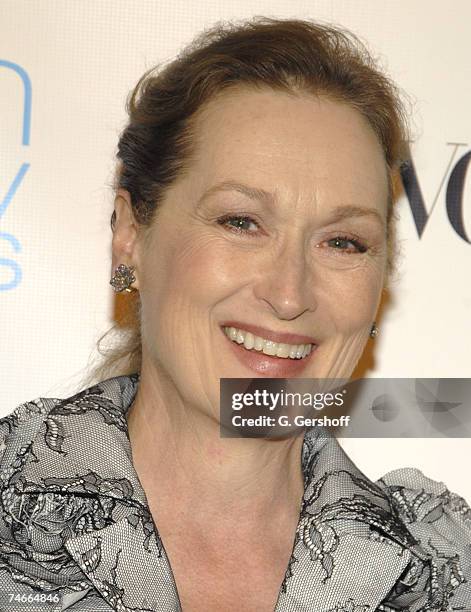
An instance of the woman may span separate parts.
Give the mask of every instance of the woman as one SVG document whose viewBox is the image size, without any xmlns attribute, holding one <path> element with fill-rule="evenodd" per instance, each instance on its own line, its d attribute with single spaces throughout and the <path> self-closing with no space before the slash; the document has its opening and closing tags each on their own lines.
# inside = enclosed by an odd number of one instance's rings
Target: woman
<svg viewBox="0 0 471 612">
<path fill-rule="evenodd" d="M 462 499 L 414 469 L 397 470 L 373 484 L 352 464 L 333 437 L 321 437 L 315 427 L 287 440 L 221 438 L 219 432 L 219 379 L 232 377 L 349 378 L 369 339 L 378 333 L 374 320 L 391 263 L 393 187 L 405 137 L 401 107 L 393 85 L 374 66 L 366 52 L 353 37 L 337 29 L 305 22 L 259 19 L 242 25 L 221 27 L 204 34 L 163 71 L 145 74 L 129 103 L 130 120 L 121 137 L 113 229 L 113 288 L 133 301 L 137 323 L 134 333 L 107 363 L 104 371 L 120 373 L 66 400 L 42 399 L 24 404 L 1 422 L 5 437 L 2 467 L 1 589 L 8 594 L 58 595 L 57 609 L 83 610 L 286 611 L 446 610 L 471 608 L 471 511 Z M 8 610 L 25 605 L 13 597 Z"/>
</svg>

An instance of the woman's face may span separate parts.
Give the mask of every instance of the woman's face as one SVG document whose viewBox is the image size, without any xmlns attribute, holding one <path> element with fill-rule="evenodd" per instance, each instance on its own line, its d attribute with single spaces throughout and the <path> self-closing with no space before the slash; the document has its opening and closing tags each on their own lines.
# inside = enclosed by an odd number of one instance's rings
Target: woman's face
<svg viewBox="0 0 471 612">
<path fill-rule="evenodd" d="M 345 104 L 307 94 L 292 95 L 268 90 L 232 90 L 209 102 L 197 119 L 195 156 L 186 173 L 170 188 L 146 241 L 139 242 L 135 256 L 142 307 L 143 367 L 168 375 L 182 398 L 192 404 L 218 406 L 220 377 L 349 377 L 363 350 L 379 303 L 386 265 L 387 174 L 382 149 L 372 129 L 358 112 Z M 312 345 L 310 354 L 300 359 L 306 348 L 298 345 Z M 232 341 L 223 328 L 235 327 Z"/>
</svg>

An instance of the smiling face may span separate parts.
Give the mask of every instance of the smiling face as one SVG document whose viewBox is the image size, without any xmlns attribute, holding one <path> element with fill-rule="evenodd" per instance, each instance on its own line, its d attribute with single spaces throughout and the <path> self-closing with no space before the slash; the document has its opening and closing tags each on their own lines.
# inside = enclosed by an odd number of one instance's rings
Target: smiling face
<svg viewBox="0 0 471 612">
<path fill-rule="evenodd" d="M 380 299 L 386 267 L 387 171 L 380 143 L 365 118 L 346 104 L 307 94 L 292 95 L 268 90 L 236 90 L 227 91 L 208 103 L 196 120 L 196 155 L 186 171 L 168 191 L 145 240 L 138 241 L 130 260 L 136 267 L 142 308 L 143 372 L 169 376 L 179 394 L 189 403 L 218 405 L 220 377 L 349 377 L 363 351 Z M 265 344 L 259 352 L 261 337 L 283 344 Z M 231 335 L 249 348 L 229 340 Z M 265 355 L 263 349 L 268 353 L 279 352 L 280 357 Z"/>
</svg>

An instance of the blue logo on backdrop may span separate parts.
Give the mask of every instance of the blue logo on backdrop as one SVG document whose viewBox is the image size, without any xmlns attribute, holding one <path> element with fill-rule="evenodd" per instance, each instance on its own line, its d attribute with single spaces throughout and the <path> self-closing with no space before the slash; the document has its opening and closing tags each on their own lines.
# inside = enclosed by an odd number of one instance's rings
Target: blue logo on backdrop
<svg viewBox="0 0 471 612">
<path fill-rule="evenodd" d="M 29 147 L 30 139 L 32 92 L 31 81 L 26 71 L 19 65 L 9 61 L 0 59 L 0 68 L 5 68 L 14 72 L 21 80 L 23 88 L 23 106 L 22 123 L 21 144 Z M 30 164 L 25 162 L 20 162 L 18 170 L 6 189 L 6 193 L 0 190 L 0 219 L 2 219 L 10 206 L 29 168 Z M 21 281 L 22 275 L 22 271 L 18 262 L 11 258 L 6 258 L 0 257 L 0 267 L 7 267 L 12 277 L 9 281 L 0 284 L 0 291 L 10 290 L 16 287 Z M 18 253 L 22 250 L 19 240 L 12 233 L 0 232 L 0 240 L 7 242 L 9 250 Z M 2 192 L 5 193 L 2 197 Z"/>
</svg>

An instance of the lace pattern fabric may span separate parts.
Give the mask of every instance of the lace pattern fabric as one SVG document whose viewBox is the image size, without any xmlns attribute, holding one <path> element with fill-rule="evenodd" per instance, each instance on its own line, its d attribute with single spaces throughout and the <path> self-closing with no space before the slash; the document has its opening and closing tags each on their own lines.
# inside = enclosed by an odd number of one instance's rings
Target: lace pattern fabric
<svg viewBox="0 0 471 612">
<path fill-rule="evenodd" d="M 137 374 L 110 379 L 63 400 L 44 398 L 24 403 L 0 421 L 2 461 L 0 471 L 0 592 L 60 593 L 62 611 L 177 611 L 181 608 L 170 564 L 133 464 L 126 417 L 140 381 Z M 328 432 L 314 428 L 305 431 L 301 457 L 305 492 L 292 552 L 274 612 L 362 612 L 471 610 L 471 509 L 463 499 L 411 467 L 390 472 L 375 483 L 362 474 Z"/>
</svg>

